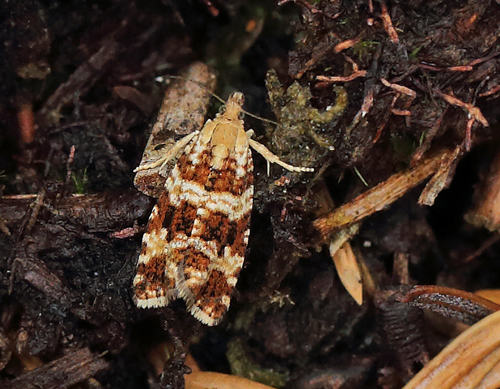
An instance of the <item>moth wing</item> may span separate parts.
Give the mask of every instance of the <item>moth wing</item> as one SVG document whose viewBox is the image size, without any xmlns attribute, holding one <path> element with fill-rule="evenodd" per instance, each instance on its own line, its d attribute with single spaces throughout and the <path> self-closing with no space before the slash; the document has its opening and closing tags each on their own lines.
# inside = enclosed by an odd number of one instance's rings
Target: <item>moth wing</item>
<svg viewBox="0 0 500 389">
<path fill-rule="evenodd" d="M 228 222 L 229 229 L 224 241 L 222 243 L 222 254 L 212 260 L 208 267 L 206 281 L 196 290 L 192 290 L 193 294 L 192 303 L 188 302 L 188 306 L 191 312 L 197 319 L 206 324 L 211 326 L 219 324 L 222 319 L 229 308 L 231 299 L 231 295 L 237 281 L 244 262 L 245 252 L 247 246 L 249 233 L 250 211 L 237 222 Z"/>
<path fill-rule="evenodd" d="M 164 192 L 160 197 L 151 214 L 148 225 L 148 230 L 143 237 L 141 253 L 138 260 L 136 275 L 133 282 L 134 296 L 134 300 L 137 306 L 141 308 L 153 308 L 166 306 L 171 301 L 177 298 L 178 294 L 175 285 L 178 264 L 172 260 L 172 255 L 170 245 L 167 239 L 167 231 L 163 226 L 174 217 L 175 209 L 169 202 L 168 193 Z"/>
<path fill-rule="evenodd" d="M 221 321 L 230 304 L 230 297 L 242 268 L 249 235 L 249 225 L 252 206 L 253 190 L 253 166 L 250 150 L 246 149 L 243 155 L 236 156 L 230 155 L 219 170 L 210 166 L 211 156 L 209 152 L 197 156 L 196 174 L 191 174 L 187 164 L 183 165 L 185 170 L 179 173 L 184 177 L 182 192 L 192 194 L 191 200 L 196 208 L 196 214 L 186 248 L 182 254 L 182 266 L 178 267 L 179 275 L 177 281 L 178 295 L 184 299 L 193 316 L 207 325 L 216 325 Z"/>
</svg>

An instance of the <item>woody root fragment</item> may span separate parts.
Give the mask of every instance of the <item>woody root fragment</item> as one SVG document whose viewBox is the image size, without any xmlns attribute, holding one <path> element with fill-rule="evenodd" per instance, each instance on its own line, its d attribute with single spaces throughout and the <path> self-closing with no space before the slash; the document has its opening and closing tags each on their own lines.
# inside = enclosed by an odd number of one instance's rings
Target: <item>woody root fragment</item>
<svg viewBox="0 0 500 389">
<path fill-rule="evenodd" d="M 444 149 L 436 152 L 422 159 L 419 164 L 395 174 L 385 181 L 314 221 L 314 225 L 322 236 L 325 243 L 335 234 L 344 229 L 385 208 L 403 196 L 407 192 L 421 183 L 427 178 L 432 177 L 424 189 L 419 199 L 419 204 L 432 205 L 437 196 L 450 182 L 459 159 L 462 154 L 461 148 L 457 146 L 455 150 Z"/>
</svg>

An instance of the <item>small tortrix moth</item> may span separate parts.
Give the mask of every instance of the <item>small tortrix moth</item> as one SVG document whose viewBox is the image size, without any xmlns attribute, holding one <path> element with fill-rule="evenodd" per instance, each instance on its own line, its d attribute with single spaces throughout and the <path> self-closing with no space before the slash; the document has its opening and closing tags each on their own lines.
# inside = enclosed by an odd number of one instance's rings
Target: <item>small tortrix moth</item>
<svg viewBox="0 0 500 389">
<path fill-rule="evenodd" d="M 166 176 L 165 186 L 150 217 L 147 231 L 144 235 L 134 283 L 134 301 L 139 308 L 152 308 L 165 306 L 178 297 L 184 299 L 191 314 L 204 323 L 210 326 L 219 324 L 230 305 L 230 297 L 242 267 L 249 236 L 249 225 L 253 199 L 253 164 L 250 146 L 270 162 L 276 163 L 291 171 L 298 172 L 312 171 L 314 169 L 294 167 L 283 162 L 263 145 L 251 139 L 252 131 L 245 132 L 242 116 L 243 94 L 236 92 L 229 96 L 224 112 L 218 114 L 214 120 L 207 120 L 201 131 L 195 131 L 179 140 L 156 161 L 139 165 L 138 172 L 153 169 L 163 171 L 168 162 L 178 157 L 174 167 Z"/>
</svg>

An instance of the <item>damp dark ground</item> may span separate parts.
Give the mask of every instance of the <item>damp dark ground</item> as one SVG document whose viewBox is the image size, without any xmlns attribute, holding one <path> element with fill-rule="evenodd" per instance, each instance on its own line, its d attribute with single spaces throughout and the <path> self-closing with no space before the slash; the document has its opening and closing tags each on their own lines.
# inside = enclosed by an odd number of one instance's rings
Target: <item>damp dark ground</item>
<svg viewBox="0 0 500 389">
<path fill-rule="evenodd" d="M 454 0 L 285 2 L 232 0 L 70 1 L 14 0 L 0 5 L 0 351 L 0 386 L 7 388 L 107 388 L 184 387 L 185 357 L 190 353 L 202 370 L 241 375 L 277 388 L 400 388 L 422 367 L 422 355 L 434 356 L 450 338 L 419 310 L 385 302 L 386 292 L 405 284 L 441 285 L 469 291 L 500 287 L 499 245 L 496 233 L 465 221 L 464 216 L 481 205 L 484 182 L 496 181 L 494 163 L 500 141 L 498 128 L 500 5 L 496 1 Z M 247 256 L 226 319 L 213 329 L 195 321 L 180 300 L 163 309 L 136 309 L 132 299 L 132 284 L 143 231 L 155 201 L 134 189 L 133 179 L 169 78 L 195 61 L 205 61 L 218 75 L 217 93 L 226 98 L 234 89 L 245 93 L 247 111 L 279 122 L 278 127 L 247 119 L 257 139 L 290 164 L 314 167 L 316 172 L 295 174 L 273 165 L 268 176 L 265 159 L 255 155 L 255 196 Z M 422 159 L 425 150 L 458 149 L 456 161 L 450 167 L 450 184 L 430 207 L 416 204 L 424 185 L 414 188 L 384 210 L 366 218 L 351 243 L 356 258 L 364 264 L 373 282 L 365 288 L 364 302 L 360 307 L 342 286 L 325 242 L 312 224 L 322 211 L 317 193 L 329 193 L 336 204 L 342 204 Z M 317 76 L 359 76 L 333 83 Z M 412 334 L 409 344 L 401 345 L 394 333 Z M 408 277 L 398 277 L 400 267 L 408 268 Z M 217 109 L 214 103 L 208 114 L 213 117 Z M 494 206 L 487 216 L 495 217 Z"/>
</svg>

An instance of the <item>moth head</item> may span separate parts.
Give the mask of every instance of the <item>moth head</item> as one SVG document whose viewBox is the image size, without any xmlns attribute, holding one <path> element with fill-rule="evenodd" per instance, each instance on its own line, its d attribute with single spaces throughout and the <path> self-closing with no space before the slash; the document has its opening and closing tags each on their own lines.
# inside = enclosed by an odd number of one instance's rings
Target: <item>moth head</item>
<svg viewBox="0 0 500 389">
<path fill-rule="evenodd" d="M 225 106 L 223 106 L 219 112 L 220 115 L 223 115 L 230 119 L 237 119 L 241 120 L 243 117 L 243 111 L 242 107 L 244 102 L 244 95 L 240 92 L 233 92 L 229 97 Z"/>
<path fill-rule="evenodd" d="M 239 92 L 233 92 L 229 97 L 227 103 L 227 105 L 233 104 L 238 106 L 241 107 L 243 106 L 245 99 L 243 93 Z"/>
</svg>

